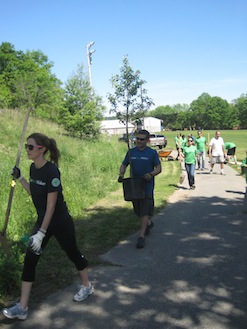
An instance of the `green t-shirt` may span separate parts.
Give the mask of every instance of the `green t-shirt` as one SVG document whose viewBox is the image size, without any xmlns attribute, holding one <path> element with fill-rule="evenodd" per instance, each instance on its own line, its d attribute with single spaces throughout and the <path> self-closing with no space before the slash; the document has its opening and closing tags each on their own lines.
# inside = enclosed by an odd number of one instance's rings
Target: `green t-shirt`
<svg viewBox="0 0 247 329">
<path fill-rule="evenodd" d="M 200 151 L 204 151 L 205 150 L 206 142 L 206 138 L 202 136 L 198 138 L 196 138 L 195 142 L 198 150 Z"/>
<path fill-rule="evenodd" d="M 175 139 L 175 143 L 177 147 L 181 147 L 182 143 L 182 138 L 180 135 L 179 139 L 176 135 Z"/>
<path fill-rule="evenodd" d="M 235 144 L 230 142 L 226 142 L 225 144 L 224 142 L 224 148 L 227 150 L 231 149 L 237 146 Z"/>
<path fill-rule="evenodd" d="M 182 137 L 181 148 L 184 148 L 185 147 L 187 142 L 187 138 L 185 136 L 184 140 Z"/>
<path fill-rule="evenodd" d="M 192 145 L 190 146 L 188 146 L 184 147 L 183 152 L 183 153 L 185 157 L 185 163 L 190 164 L 192 164 L 196 163 L 196 153 L 198 152 L 196 146 Z"/>
<path fill-rule="evenodd" d="M 246 184 L 247 182 L 247 168 L 245 166 L 247 163 L 247 156 L 242 162 L 241 167 L 244 167 L 244 172 L 246 180 Z"/>
</svg>

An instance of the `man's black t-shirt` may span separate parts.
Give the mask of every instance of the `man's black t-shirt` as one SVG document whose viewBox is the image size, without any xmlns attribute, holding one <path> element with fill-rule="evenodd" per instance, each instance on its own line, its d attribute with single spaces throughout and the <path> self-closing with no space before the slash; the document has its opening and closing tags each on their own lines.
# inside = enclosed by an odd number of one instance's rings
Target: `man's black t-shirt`
<svg viewBox="0 0 247 329">
<path fill-rule="evenodd" d="M 62 192 L 62 187 L 60 179 L 60 172 L 57 166 L 52 163 L 48 161 L 42 168 L 36 169 L 34 163 L 30 166 L 30 188 L 32 199 L 38 215 L 38 222 L 42 223 L 46 210 L 47 202 L 47 197 L 48 193 L 54 192 L 58 192 L 57 202 L 56 204 L 55 211 L 53 215 L 52 220 L 50 225 L 55 224 L 63 220 L 69 216 L 67 206 L 64 200 Z"/>
</svg>

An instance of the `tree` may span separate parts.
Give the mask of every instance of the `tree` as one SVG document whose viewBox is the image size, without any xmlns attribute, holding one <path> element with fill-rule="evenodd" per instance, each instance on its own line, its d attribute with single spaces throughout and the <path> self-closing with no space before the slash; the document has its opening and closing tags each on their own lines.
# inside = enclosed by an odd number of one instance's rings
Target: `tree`
<svg viewBox="0 0 247 329">
<path fill-rule="evenodd" d="M 173 129 L 181 129 L 184 127 L 188 127 L 187 122 L 188 121 L 189 122 L 186 117 L 188 116 L 189 105 L 185 104 L 176 104 L 172 106 L 169 105 L 157 107 L 155 110 L 149 111 L 149 115 L 153 116 L 162 120 L 163 120 L 163 124 L 164 128 Z M 180 118 L 179 120 L 177 119 Z"/>
<path fill-rule="evenodd" d="M 73 136 L 81 138 L 86 137 L 97 137 L 100 132 L 100 122 L 102 119 L 105 108 L 102 104 L 102 99 L 93 92 L 93 96 L 91 93 L 92 91 L 88 80 L 85 74 L 83 65 L 78 65 L 77 70 L 67 81 L 65 85 L 65 105 L 64 109 L 60 112 L 60 121 L 64 126 L 67 131 Z"/>
<path fill-rule="evenodd" d="M 36 64 L 31 57 L 26 59 L 23 65 L 25 67 L 17 75 L 14 83 L 15 91 L 13 103 L 13 106 L 21 108 L 31 107 L 35 109 L 35 115 L 44 118 L 48 119 L 57 120 L 59 110 L 63 105 L 63 91 L 61 88 L 61 83 L 50 71 L 47 67 L 41 67 Z"/>
<path fill-rule="evenodd" d="M 191 120 L 193 128 L 214 129 L 230 129 L 233 127 L 234 123 L 232 119 L 232 109 L 228 102 L 219 97 L 211 97 L 208 93 L 203 93 L 198 99 L 193 101 L 190 106 L 191 113 Z"/>
<path fill-rule="evenodd" d="M 247 128 L 247 94 L 242 94 L 238 99 L 233 102 L 235 102 L 235 106 L 234 109 L 239 121 L 241 128 Z"/>
<path fill-rule="evenodd" d="M 14 46 L 9 43 L 2 43 L 0 47 L 0 72 L 1 76 L 0 83 L 0 105 L 5 107 L 18 108 L 24 108 L 31 107 L 35 109 L 34 114 L 41 117 L 55 120 L 62 104 L 63 100 L 63 91 L 61 88 L 61 82 L 50 72 L 53 65 L 44 54 L 40 50 L 23 52 L 14 50 Z"/>
<path fill-rule="evenodd" d="M 14 96 L 14 82 L 19 69 L 20 62 L 23 60 L 24 53 L 15 51 L 14 46 L 7 42 L 3 42 L 0 46 L 0 107 L 13 107 L 12 104 Z"/>
<path fill-rule="evenodd" d="M 114 90 L 114 94 L 108 93 L 107 97 L 111 105 L 110 113 L 115 113 L 117 117 L 121 122 L 125 123 L 127 128 L 127 122 L 133 121 L 139 118 L 142 118 L 148 109 L 154 104 L 152 100 L 147 96 L 147 90 L 143 89 L 143 85 L 147 82 L 140 78 L 140 72 L 138 69 L 135 73 L 129 64 L 128 56 L 124 56 L 123 63 L 120 69 L 120 74 L 113 76 L 110 80 L 112 86 Z"/>
</svg>

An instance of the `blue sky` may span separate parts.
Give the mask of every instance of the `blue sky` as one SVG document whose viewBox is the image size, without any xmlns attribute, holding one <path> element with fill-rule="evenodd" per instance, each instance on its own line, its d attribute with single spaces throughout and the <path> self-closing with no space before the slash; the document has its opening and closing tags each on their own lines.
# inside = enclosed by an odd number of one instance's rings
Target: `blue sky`
<svg viewBox="0 0 247 329">
<path fill-rule="evenodd" d="M 142 79 L 146 81 L 145 87 L 148 91 L 148 96 L 152 98 L 156 107 L 162 105 L 189 104 L 204 92 L 208 93 L 212 96 L 218 96 L 230 102 L 247 91 L 247 0 L 241 0 L 87 0 L 44 0 L 40 1 L 30 0 L 0 0 L 1 15 L 0 26 L 0 43 L 9 42 L 13 44 L 16 50 L 42 50 L 54 64 L 53 71 L 62 82 L 66 81 L 77 68 L 78 64 L 83 64 L 87 73 L 86 45 L 93 41 L 95 51 L 91 68 L 93 86 L 96 91 L 104 100 L 107 107 L 106 94 L 112 92 L 110 81 L 111 76 L 118 74 L 124 56 L 128 55 L 130 65 L 134 71 L 140 70 Z"/>
</svg>

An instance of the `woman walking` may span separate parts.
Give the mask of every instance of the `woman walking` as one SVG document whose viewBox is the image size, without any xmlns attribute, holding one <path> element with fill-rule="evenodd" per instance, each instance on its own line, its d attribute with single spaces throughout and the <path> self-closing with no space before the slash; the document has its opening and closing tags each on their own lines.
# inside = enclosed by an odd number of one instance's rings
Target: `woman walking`
<svg viewBox="0 0 247 329">
<path fill-rule="evenodd" d="M 22 176 L 19 168 L 14 167 L 12 171 L 13 177 L 19 181 L 25 189 L 31 196 L 37 212 L 37 220 L 34 226 L 30 240 L 30 247 L 27 248 L 22 276 L 22 281 L 20 302 L 12 307 L 3 309 L 3 314 L 8 318 L 12 319 L 16 318 L 26 320 L 28 313 L 28 303 L 31 291 L 32 285 L 35 279 L 35 269 L 40 257 L 41 252 L 46 246 L 50 238 L 54 236 L 69 258 L 75 265 L 80 274 L 81 284 L 79 291 L 74 297 L 74 301 L 81 301 L 85 299 L 95 291 L 88 278 L 87 268 L 88 262 L 78 249 L 76 243 L 74 224 L 63 197 L 60 176 L 60 172 L 58 168 L 58 162 L 60 155 L 55 140 L 40 133 L 33 133 L 28 137 L 26 147 L 28 158 L 33 161 L 30 167 L 30 177 L 29 182 Z M 49 154 L 49 161 L 46 159 Z"/>
<path fill-rule="evenodd" d="M 184 157 L 185 167 L 187 173 L 190 189 L 195 189 L 195 174 L 194 176 L 196 160 L 197 149 L 195 145 L 194 146 L 192 137 L 189 137 L 188 140 L 188 146 L 186 146 L 183 148 L 183 152 L 181 155 Z"/>
</svg>

